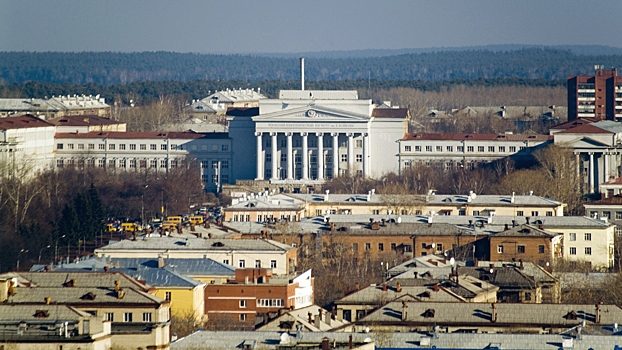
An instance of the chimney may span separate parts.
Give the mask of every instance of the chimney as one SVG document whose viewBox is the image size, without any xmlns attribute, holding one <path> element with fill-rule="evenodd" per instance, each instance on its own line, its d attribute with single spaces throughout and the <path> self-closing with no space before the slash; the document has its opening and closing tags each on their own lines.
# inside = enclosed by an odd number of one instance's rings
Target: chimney
<svg viewBox="0 0 622 350">
<path fill-rule="evenodd" d="M 332 317 L 331 315 L 327 313 L 325 318 L 325 322 L 330 328 L 331 324 Z"/>
<path fill-rule="evenodd" d="M 50 305 L 51 301 L 51 297 L 45 297 L 45 303 L 46 305 Z"/>
<path fill-rule="evenodd" d="M 161 256 L 159 256 L 158 259 L 158 268 L 164 268 L 165 266 L 165 262 L 163 257 Z"/>
<path fill-rule="evenodd" d="M 123 299 L 125 295 L 125 291 L 123 289 L 119 288 L 119 290 L 117 292 L 117 298 L 119 299 Z"/>
<path fill-rule="evenodd" d="M 601 321 L 601 308 L 602 302 L 599 302 L 599 303 L 595 305 L 596 309 L 595 323 L 599 324 Z"/>
<path fill-rule="evenodd" d="M 387 287 L 386 283 L 383 283 L 382 287 L 382 291 L 386 291 L 385 292 L 387 291 Z"/>
<path fill-rule="evenodd" d="M 437 284 L 436 283 L 433 287 L 433 291 L 436 292 L 440 291 L 439 290 L 439 285 Z"/>
<path fill-rule="evenodd" d="M 321 319 L 321 313 L 317 315 L 315 315 L 314 320 L 314 326 L 319 329 L 320 329 Z"/>
<path fill-rule="evenodd" d="M 337 307 L 333 306 L 332 305 L 330 318 L 334 320 L 336 319 L 336 308 Z"/>
<path fill-rule="evenodd" d="M 51 266 L 50 265 L 46 265 L 45 268 L 45 272 L 49 272 L 51 270 Z"/>
<path fill-rule="evenodd" d="M 492 303 L 491 306 L 492 306 L 491 321 L 493 323 L 497 321 L 497 307 L 496 303 Z"/>
<path fill-rule="evenodd" d="M 76 279 L 72 279 L 71 281 L 70 279 L 70 287 L 76 287 L 77 285 L 77 281 Z"/>
<path fill-rule="evenodd" d="M 417 279 L 418 277 L 418 272 L 416 271 L 412 274 L 414 274 L 414 279 Z"/>
<path fill-rule="evenodd" d="M 325 337 L 322 340 L 321 350 L 331 350 L 331 348 L 329 338 Z"/>
<path fill-rule="evenodd" d="M 396 288 L 396 292 L 400 293 L 402 291 L 401 284 L 400 282 L 397 282 Z"/>
<path fill-rule="evenodd" d="M 349 336 L 349 340 L 348 344 L 349 346 L 349 350 L 352 350 L 353 348 L 353 337 L 351 333 Z"/>
<path fill-rule="evenodd" d="M 348 296 L 346 295 L 350 294 L 351 291 L 349 286 L 347 286 L 346 289 L 345 295 Z"/>
<path fill-rule="evenodd" d="M 356 282 L 355 285 L 355 291 L 358 291 L 360 289 L 360 285 L 359 282 Z"/>
<path fill-rule="evenodd" d="M 520 259 L 519 258 L 520 270 L 524 270 L 524 266 L 523 261 L 524 260 Z"/>
<path fill-rule="evenodd" d="M 322 321 L 323 314 L 323 310 L 321 308 L 317 310 L 319 311 L 318 312 L 319 320 Z"/>
<path fill-rule="evenodd" d="M 401 319 L 402 321 L 406 321 L 407 319 L 407 301 L 402 301 L 402 315 Z"/>
<path fill-rule="evenodd" d="M 109 272 L 109 266 L 105 265 L 107 266 L 104 266 L 104 270 L 105 272 Z"/>
<path fill-rule="evenodd" d="M 313 321 L 312 316 L 313 316 L 311 312 L 308 312 L 308 323 L 313 323 Z"/>
<path fill-rule="evenodd" d="M 526 224 L 529 225 L 530 223 L 530 217 L 526 217 L 525 220 L 526 218 Z"/>
<path fill-rule="evenodd" d="M 305 71 L 304 62 L 304 58 L 300 58 L 300 65 L 301 83 L 301 91 L 304 91 L 305 89 L 305 75 L 304 77 Z"/>
<path fill-rule="evenodd" d="M 118 292 L 120 289 L 120 285 L 121 281 L 120 280 L 116 280 L 115 283 L 115 292 Z"/>
</svg>

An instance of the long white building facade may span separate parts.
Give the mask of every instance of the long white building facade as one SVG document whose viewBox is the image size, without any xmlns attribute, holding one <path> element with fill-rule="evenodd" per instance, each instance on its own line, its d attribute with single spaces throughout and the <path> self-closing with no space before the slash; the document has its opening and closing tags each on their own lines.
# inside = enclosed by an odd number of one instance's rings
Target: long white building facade
<svg viewBox="0 0 622 350">
<path fill-rule="evenodd" d="M 356 91 L 283 90 L 278 99 L 259 100 L 259 114 L 255 116 L 229 116 L 229 135 L 232 140 L 233 151 L 234 175 L 235 179 L 264 180 L 274 184 L 320 184 L 329 179 L 344 175 L 378 177 L 386 173 L 398 171 L 399 141 L 406 132 L 408 113 L 407 109 L 374 105 L 371 100 L 360 100 Z"/>
</svg>

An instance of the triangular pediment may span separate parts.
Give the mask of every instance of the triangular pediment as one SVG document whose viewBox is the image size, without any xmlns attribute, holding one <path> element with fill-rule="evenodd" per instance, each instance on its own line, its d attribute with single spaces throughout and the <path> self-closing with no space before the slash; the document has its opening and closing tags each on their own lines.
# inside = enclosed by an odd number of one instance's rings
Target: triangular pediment
<svg viewBox="0 0 622 350">
<path fill-rule="evenodd" d="M 574 149 L 600 149 L 604 147 L 609 147 L 611 146 L 607 144 L 587 137 L 582 137 L 573 140 L 567 143 L 567 145 Z"/>
<path fill-rule="evenodd" d="M 307 121 L 320 122 L 324 121 L 328 122 L 341 121 L 366 122 L 371 118 L 365 115 L 322 106 L 309 105 L 266 114 L 253 117 L 253 121 L 258 122 L 266 121 L 273 122 L 277 121 L 290 122 L 303 122 Z"/>
</svg>

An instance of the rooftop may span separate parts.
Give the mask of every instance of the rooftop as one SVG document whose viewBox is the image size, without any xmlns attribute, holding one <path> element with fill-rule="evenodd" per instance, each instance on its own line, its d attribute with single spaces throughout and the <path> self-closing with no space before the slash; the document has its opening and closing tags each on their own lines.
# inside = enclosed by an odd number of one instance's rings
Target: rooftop
<svg viewBox="0 0 622 350">
<path fill-rule="evenodd" d="M 190 131 L 183 132 L 97 132 L 77 133 L 73 132 L 69 133 L 55 133 L 55 139 L 62 139 L 66 138 L 73 139 L 77 138 L 86 139 L 159 139 L 163 140 L 168 139 L 181 139 L 192 140 L 205 138 L 206 139 L 228 139 L 228 133 L 219 133 L 215 132 L 209 133 L 198 133 Z"/>
<path fill-rule="evenodd" d="M 55 126 L 39 118 L 32 115 L 23 115 L 21 116 L 0 118 L 0 130 L 23 129 L 28 128 L 51 127 Z"/>
<path fill-rule="evenodd" d="M 487 141 L 545 141 L 552 140 L 554 136 L 535 134 L 485 134 L 471 133 L 467 134 L 463 133 L 446 134 L 422 133 L 408 133 L 402 139 L 402 141 L 415 140 L 424 140 L 447 141 L 460 141 L 464 140 Z"/>
<path fill-rule="evenodd" d="M 104 253 L 109 250 L 122 250 L 141 251 L 154 250 L 163 252 L 172 250 L 179 251 L 199 251 L 203 252 L 208 251 L 220 252 L 241 251 L 264 251 L 285 252 L 295 248 L 275 241 L 269 240 L 255 239 L 251 240 L 245 239 L 212 239 L 194 238 L 180 239 L 169 237 L 152 237 L 142 240 L 124 240 L 96 249 L 96 254 L 100 253 Z"/>
</svg>

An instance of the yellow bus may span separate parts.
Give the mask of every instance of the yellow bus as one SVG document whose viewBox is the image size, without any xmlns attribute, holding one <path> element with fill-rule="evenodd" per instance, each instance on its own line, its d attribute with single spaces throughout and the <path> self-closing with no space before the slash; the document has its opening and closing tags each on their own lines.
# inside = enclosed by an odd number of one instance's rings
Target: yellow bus
<svg viewBox="0 0 622 350">
<path fill-rule="evenodd" d="M 195 215 L 189 217 L 190 222 L 194 225 L 200 225 L 204 223 L 204 218 L 203 216 Z"/>
<path fill-rule="evenodd" d="M 172 222 L 176 224 L 181 224 L 182 222 L 182 217 L 180 216 L 168 216 L 166 219 L 166 221 Z"/>
</svg>

